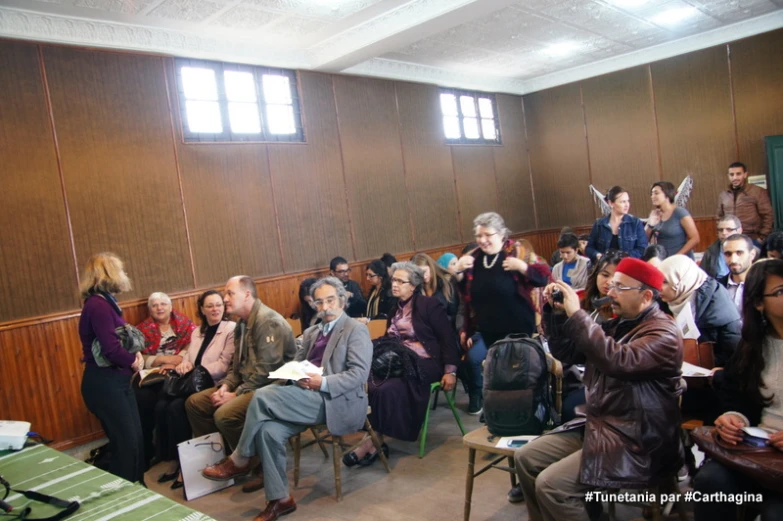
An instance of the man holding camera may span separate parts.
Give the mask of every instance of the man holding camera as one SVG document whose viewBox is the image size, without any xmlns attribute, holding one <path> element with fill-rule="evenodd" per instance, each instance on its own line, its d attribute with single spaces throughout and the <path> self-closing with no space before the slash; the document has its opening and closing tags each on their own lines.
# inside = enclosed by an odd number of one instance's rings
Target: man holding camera
<svg viewBox="0 0 783 521">
<path fill-rule="evenodd" d="M 625 258 L 618 265 L 608 292 L 616 318 L 602 325 L 595 324 L 581 307 L 577 293 L 564 282 L 556 282 L 546 287 L 544 295 L 556 311 L 546 325 L 551 353 L 563 363 L 585 364 L 586 416 L 578 418 L 518 449 L 515 454 L 516 469 L 532 521 L 549 520 L 585 520 L 601 503 L 585 504 L 585 492 L 598 488 L 637 489 L 648 487 L 677 472 L 682 462 L 679 447 L 679 414 L 678 397 L 681 393 L 680 380 L 683 351 L 682 339 L 675 323 L 659 309 L 656 298 L 662 287 L 664 276 L 658 269 L 638 259 Z M 553 293 L 560 291 L 563 303 L 553 301 Z"/>
</svg>

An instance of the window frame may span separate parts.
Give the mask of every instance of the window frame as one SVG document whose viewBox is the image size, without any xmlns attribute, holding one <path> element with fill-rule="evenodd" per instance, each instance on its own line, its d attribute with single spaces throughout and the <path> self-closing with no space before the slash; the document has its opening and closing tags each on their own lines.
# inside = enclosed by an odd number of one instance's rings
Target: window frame
<svg viewBox="0 0 783 521">
<path fill-rule="evenodd" d="M 181 128 L 183 140 L 186 144 L 201 143 L 305 143 L 304 120 L 301 107 L 301 98 L 299 90 L 298 72 L 294 70 L 187 58 L 175 58 L 174 62 L 178 96 Z M 185 95 L 181 67 L 194 67 L 214 70 L 217 87 L 217 102 L 219 107 L 223 132 L 219 133 L 193 132 L 189 130 L 186 105 L 188 100 Z M 252 72 L 256 93 L 256 101 L 261 129 L 260 133 L 237 133 L 232 131 L 229 116 L 229 100 L 226 93 L 224 72 Z M 294 124 L 296 132 L 289 134 L 274 134 L 269 131 L 267 112 L 267 104 L 263 89 L 263 75 L 287 76 L 289 82 L 292 108 L 294 113 Z"/>
<path fill-rule="evenodd" d="M 455 88 L 443 87 L 439 87 L 438 102 L 441 113 L 440 124 L 446 144 L 451 145 L 502 145 L 502 138 L 500 130 L 500 124 L 496 98 L 494 93 L 467 90 Z M 456 117 L 453 115 L 444 114 L 441 102 L 441 94 L 451 94 L 455 96 L 457 108 L 457 115 L 461 137 L 457 138 L 450 138 L 446 136 L 444 121 L 445 117 Z M 462 107 L 460 101 L 460 96 L 468 96 L 473 98 L 478 126 L 482 137 L 473 139 L 465 136 L 464 118 L 472 118 L 463 114 Z M 489 119 L 487 118 L 482 118 L 479 105 L 479 98 L 485 98 L 489 99 L 492 105 L 493 121 L 496 135 L 495 139 L 487 139 L 483 137 L 482 119 Z"/>
</svg>

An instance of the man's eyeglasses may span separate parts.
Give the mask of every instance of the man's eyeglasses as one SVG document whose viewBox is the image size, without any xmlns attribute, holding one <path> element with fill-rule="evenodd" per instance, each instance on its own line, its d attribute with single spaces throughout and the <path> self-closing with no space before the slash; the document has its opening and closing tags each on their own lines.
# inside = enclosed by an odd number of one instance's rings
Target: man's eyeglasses
<svg viewBox="0 0 783 521">
<path fill-rule="evenodd" d="M 335 274 L 336 273 L 341 275 L 348 274 L 352 271 L 351 270 L 349 267 L 348 269 L 340 270 L 335 270 Z"/>
<path fill-rule="evenodd" d="M 739 229 L 737 228 L 717 228 L 718 233 L 732 233 L 737 231 Z"/>
<path fill-rule="evenodd" d="M 408 284 L 411 282 L 409 281 L 396 278 L 392 278 L 391 281 L 392 284 L 396 284 L 401 285 Z"/>
<path fill-rule="evenodd" d="M 323 307 L 325 303 L 326 304 L 330 305 L 330 306 L 336 303 L 338 299 L 336 296 L 326 297 L 328 298 L 321 300 L 322 299 L 314 300 L 315 307 Z"/>
<path fill-rule="evenodd" d="M 646 288 L 642 287 L 631 287 L 613 284 L 609 284 L 608 287 L 608 291 L 612 291 L 613 290 L 619 293 L 619 292 L 623 292 L 631 290 L 643 290 Z"/>
<path fill-rule="evenodd" d="M 782 289 L 778 289 L 772 293 L 764 294 L 762 295 L 765 297 L 780 298 L 783 294 L 783 287 Z"/>
</svg>

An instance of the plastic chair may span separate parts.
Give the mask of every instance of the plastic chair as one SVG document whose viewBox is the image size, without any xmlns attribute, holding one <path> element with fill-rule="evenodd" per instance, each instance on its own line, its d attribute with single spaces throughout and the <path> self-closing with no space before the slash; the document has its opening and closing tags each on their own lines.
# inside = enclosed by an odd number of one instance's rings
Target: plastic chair
<svg viewBox="0 0 783 521">
<path fill-rule="evenodd" d="M 437 396 L 441 389 L 441 382 L 433 382 L 430 387 L 430 395 L 424 421 L 419 436 L 419 457 L 423 459 L 424 455 L 430 412 L 433 407 L 433 403 L 437 403 Z M 463 436 L 466 434 L 465 430 L 460 417 L 454 403 L 454 398 L 456 394 L 456 385 L 452 392 L 444 392 L 445 397 Z"/>
</svg>

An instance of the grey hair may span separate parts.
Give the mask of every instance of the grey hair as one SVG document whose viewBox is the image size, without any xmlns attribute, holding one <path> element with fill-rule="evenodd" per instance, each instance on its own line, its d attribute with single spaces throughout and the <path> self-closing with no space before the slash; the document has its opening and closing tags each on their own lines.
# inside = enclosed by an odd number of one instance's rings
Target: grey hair
<svg viewBox="0 0 783 521">
<path fill-rule="evenodd" d="M 486 212 L 477 216 L 473 221 L 474 232 L 479 227 L 490 228 L 495 230 L 503 236 L 504 240 L 510 236 L 511 231 L 506 226 L 503 218 L 497 212 Z"/>
<path fill-rule="evenodd" d="M 316 281 L 310 288 L 309 293 L 312 298 L 315 299 L 315 291 L 325 286 L 332 286 L 336 291 L 337 296 L 340 301 L 343 308 L 346 306 L 348 298 L 347 292 L 341 280 L 333 276 L 327 276 Z"/>
<path fill-rule="evenodd" d="M 726 214 L 718 219 L 716 225 L 722 222 L 731 221 L 736 229 L 741 228 L 742 225 L 740 220 L 736 215 L 732 214 Z"/>
<path fill-rule="evenodd" d="M 398 270 L 402 270 L 407 272 L 410 280 L 409 281 L 414 288 L 417 288 L 423 284 L 424 278 L 424 273 L 421 267 L 409 261 L 399 262 L 393 263 L 391 267 L 392 273 Z"/>
<path fill-rule="evenodd" d="M 166 294 L 162 292 L 153 292 L 148 299 L 148 308 L 151 308 L 153 301 L 157 300 L 161 300 L 165 302 L 170 305 L 172 304 L 170 297 Z"/>
</svg>

